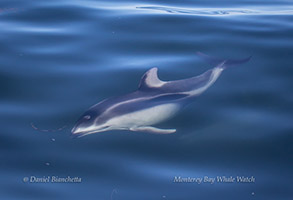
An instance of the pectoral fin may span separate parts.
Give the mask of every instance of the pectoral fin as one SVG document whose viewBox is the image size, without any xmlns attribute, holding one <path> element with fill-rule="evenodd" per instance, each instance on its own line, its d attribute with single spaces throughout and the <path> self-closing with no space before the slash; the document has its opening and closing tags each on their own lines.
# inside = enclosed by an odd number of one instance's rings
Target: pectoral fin
<svg viewBox="0 0 293 200">
<path fill-rule="evenodd" d="M 176 132 L 176 129 L 161 129 L 149 126 L 146 126 L 142 127 L 137 127 L 129 129 L 132 131 L 144 132 L 156 134 L 170 134 Z"/>
</svg>

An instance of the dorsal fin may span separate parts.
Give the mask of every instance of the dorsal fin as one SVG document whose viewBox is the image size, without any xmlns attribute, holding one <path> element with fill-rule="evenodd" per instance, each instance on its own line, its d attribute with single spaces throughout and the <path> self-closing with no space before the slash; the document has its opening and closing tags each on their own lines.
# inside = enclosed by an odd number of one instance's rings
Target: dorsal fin
<svg viewBox="0 0 293 200">
<path fill-rule="evenodd" d="M 139 89 L 152 88 L 156 88 L 160 87 L 166 83 L 164 82 L 159 79 L 157 74 L 158 68 L 154 67 L 147 71 L 142 77 L 139 85 Z"/>
</svg>

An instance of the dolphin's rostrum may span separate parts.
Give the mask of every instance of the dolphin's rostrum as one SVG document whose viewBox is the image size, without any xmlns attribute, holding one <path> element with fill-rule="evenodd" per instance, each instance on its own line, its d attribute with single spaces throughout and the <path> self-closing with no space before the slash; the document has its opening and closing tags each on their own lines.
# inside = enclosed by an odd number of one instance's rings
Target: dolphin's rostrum
<svg viewBox="0 0 293 200">
<path fill-rule="evenodd" d="M 185 106 L 192 102 L 195 98 L 202 93 L 214 83 L 221 74 L 223 70 L 233 65 L 244 63 L 250 60 L 250 57 L 239 60 L 224 60 L 211 57 L 201 53 L 197 53 L 200 57 L 217 66 L 209 70 L 198 76 L 193 77 L 181 80 L 169 81 L 163 81 L 159 79 L 157 74 L 158 68 L 152 68 L 144 74 L 140 82 L 138 90 L 122 96 L 110 98 L 103 101 L 93 106 L 82 115 L 72 130 L 72 135 L 79 137 L 94 133 L 112 130 L 124 130 L 137 131 L 161 134 L 167 134 L 174 133 L 177 129 L 162 129 L 153 127 L 152 125 L 157 124 L 172 117 Z"/>
</svg>

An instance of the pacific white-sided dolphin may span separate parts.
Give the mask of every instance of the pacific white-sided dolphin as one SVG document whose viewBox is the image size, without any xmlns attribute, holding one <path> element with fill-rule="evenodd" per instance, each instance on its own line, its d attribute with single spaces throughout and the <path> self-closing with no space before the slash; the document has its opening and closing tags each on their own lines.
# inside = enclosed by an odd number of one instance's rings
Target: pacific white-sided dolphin
<svg viewBox="0 0 293 200">
<path fill-rule="evenodd" d="M 140 82 L 138 90 L 125 95 L 107 99 L 93 106 L 82 115 L 72 130 L 72 135 L 80 137 L 90 134 L 112 130 L 125 130 L 147 132 L 151 133 L 166 134 L 174 133 L 177 129 L 162 129 L 151 126 L 157 124 L 172 117 L 185 106 L 194 101 L 194 99 L 212 85 L 219 77 L 223 70 L 233 65 L 244 63 L 250 60 L 250 57 L 239 60 L 224 60 L 210 57 L 201 53 L 197 54 L 212 64 L 217 66 L 209 70 L 198 76 L 193 77 L 181 80 L 169 81 L 163 81 L 159 79 L 157 74 L 158 68 L 152 68 L 143 75 Z"/>
</svg>

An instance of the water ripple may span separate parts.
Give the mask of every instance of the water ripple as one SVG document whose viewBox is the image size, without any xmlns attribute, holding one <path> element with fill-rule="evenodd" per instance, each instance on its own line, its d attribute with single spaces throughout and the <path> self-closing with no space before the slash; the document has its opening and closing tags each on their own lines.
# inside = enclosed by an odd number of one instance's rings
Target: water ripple
<svg viewBox="0 0 293 200">
<path fill-rule="evenodd" d="M 191 9 L 183 8 L 168 7 L 162 6 L 142 6 L 140 7 L 135 7 L 138 9 L 143 9 L 148 10 L 152 12 L 159 12 L 175 14 L 193 15 L 208 16 L 219 16 L 240 15 L 291 15 L 293 14 L 293 10 L 281 10 L 283 9 L 271 11 L 270 10 L 266 10 L 240 9 L 235 9 L 225 8 L 221 9 L 217 8 L 195 8 Z"/>
</svg>

